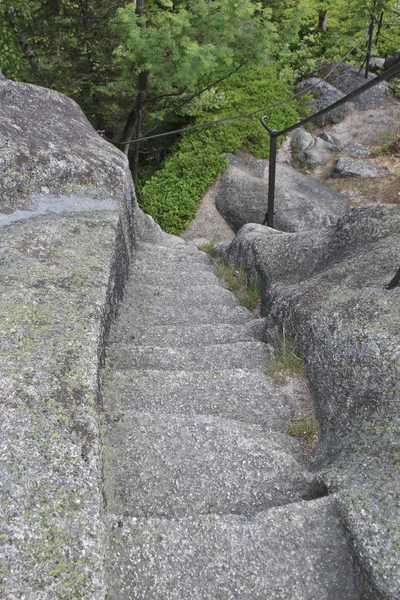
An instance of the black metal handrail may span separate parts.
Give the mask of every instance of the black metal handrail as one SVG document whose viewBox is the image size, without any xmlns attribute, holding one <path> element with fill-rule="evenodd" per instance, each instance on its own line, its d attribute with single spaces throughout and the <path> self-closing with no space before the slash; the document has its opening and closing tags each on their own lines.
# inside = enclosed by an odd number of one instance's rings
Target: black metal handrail
<svg viewBox="0 0 400 600">
<path fill-rule="evenodd" d="M 284 135 L 306 124 L 354 99 L 359 95 L 372 88 L 376 85 L 396 75 L 400 74 L 400 59 L 396 64 L 376 77 L 327 107 L 303 119 L 299 122 L 282 130 L 278 131 L 269 127 L 267 123 L 267 115 L 261 117 L 261 122 L 263 126 L 269 134 L 270 138 L 269 171 L 268 194 L 268 207 L 263 224 L 273 228 L 273 218 L 275 191 L 276 173 L 277 140 L 279 136 Z"/>
</svg>

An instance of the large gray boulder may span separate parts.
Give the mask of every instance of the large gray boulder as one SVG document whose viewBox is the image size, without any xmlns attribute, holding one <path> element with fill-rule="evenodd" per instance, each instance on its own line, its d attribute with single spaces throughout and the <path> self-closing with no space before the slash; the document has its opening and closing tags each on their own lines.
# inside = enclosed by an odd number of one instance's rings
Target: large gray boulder
<svg viewBox="0 0 400 600">
<path fill-rule="evenodd" d="M 331 177 L 338 178 L 352 178 L 357 177 L 376 178 L 383 177 L 388 173 L 388 169 L 381 165 L 362 160 L 356 160 L 346 157 L 340 157 L 337 161 Z"/>
<path fill-rule="evenodd" d="M 320 137 L 311 135 L 303 128 L 298 128 L 292 134 L 290 143 L 292 150 L 292 156 L 300 162 L 309 165 L 323 164 L 331 158 L 333 152 L 337 152 L 337 146 L 326 140 Z"/>
<path fill-rule="evenodd" d="M 1 457 L 0 522 L 1 566 L 0 597 L 12 599 L 104 598 L 104 574 L 102 468 L 100 453 L 98 366 L 103 354 L 111 317 L 122 294 L 129 261 L 139 236 L 160 233 L 156 226 L 140 212 L 135 198 L 127 161 L 123 154 L 101 139 L 72 100 L 51 90 L 0 79 L 0 395 L 2 424 L 0 436 Z"/>
<path fill-rule="evenodd" d="M 309 78 L 297 84 L 295 91 L 297 93 L 309 91 L 308 92 L 314 99 L 310 101 L 305 101 L 305 105 L 311 106 L 311 115 L 327 107 L 341 99 L 345 94 L 341 91 L 326 81 L 316 77 Z M 323 127 L 329 124 L 335 124 L 343 120 L 346 115 L 347 109 L 347 105 L 345 104 L 315 119 L 313 122 L 319 126 Z"/>
<path fill-rule="evenodd" d="M 271 326 L 282 328 L 296 340 L 298 351 L 305 358 L 312 388 L 316 398 L 318 418 L 322 427 L 322 439 L 312 459 L 312 463 L 328 487 L 330 494 L 335 493 L 339 510 L 348 528 L 364 587 L 362 597 L 371 600 L 394 600 L 400 597 L 400 529 L 398 460 L 400 455 L 400 287 L 385 289 L 399 267 L 400 245 L 400 207 L 393 205 L 373 205 L 351 211 L 329 230 L 293 233 L 284 233 L 254 224 L 243 227 L 226 251 L 231 260 L 245 264 L 248 270 L 258 274 L 262 289 L 262 310 Z"/>
<path fill-rule="evenodd" d="M 369 80 L 373 79 L 377 76 L 372 73 L 369 74 L 368 80 L 364 77 L 363 72 L 356 66 L 345 64 L 340 64 L 327 78 L 327 82 L 334 86 L 346 95 L 365 84 Z M 357 109 L 361 111 L 375 109 L 383 105 L 391 96 L 387 82 L 381 82 L 372 88 L 356 97 L 353 101 Z M 324 78 L 334 67 L 336 63 L 323 63 L 319 66 L 318 73 L 319 77 Z"/>
<path fill-rule="evenodd" d="M 274 219 L 276 228 L 283 231 L 306 231 L 331 226 L 351 208 L 344 196 L 311 177 L 307 176 L 292 168 L 278 163 L 276 178 L 275 212 Z M 218 210 L 232 228 L 237 232 L 245 223 L 263 223 L 267 209 L 268 187 L 268 179 L 264 176 L 269 162 L 255 159 L 250 155 L 238 154 L 240 155 L 228 155 L 229 166 L 220 179 L 215 202 Z"/>
</svg>

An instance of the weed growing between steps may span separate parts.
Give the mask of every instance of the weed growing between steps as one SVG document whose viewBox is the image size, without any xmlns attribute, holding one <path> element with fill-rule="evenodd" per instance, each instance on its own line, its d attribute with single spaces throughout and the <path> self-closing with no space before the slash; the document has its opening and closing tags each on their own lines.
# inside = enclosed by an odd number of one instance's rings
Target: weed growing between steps
<svg viewBox="0 0 400 600">
<path fill-rule="evenodd" d="M 216 238 L 212 238 L 211 240 L 202 244 L 197 245 L 197 247 L 199 250 L 208 254 L 211 254 L 217 242 Z"/>
<path fill-rule="evenodd" d="M 293 377 L 305 377 L 306 373 L 306 368 L 304 360 L 296 354 L 296 351 L 294 342 L 286 337 L 284 329 L 274 353 L 274 358 L 267 367 L 266 374 L 278 383 L 283 383 L 287 374 Z"/>
<path fill-rule="evenodd" d="M 321 429 L 317 420 L 310 416 L 309 417 L 296 419 L 292 419 L 287 430 L 287 434 L 297 439 L 300 443 L 302 449 L 306 457 L 308 458 L 318 445 L 321 435 Z"/>
<path fill-rule="evenodd" d="M 296 346 L 294 341 L 287 337 L 284 327 L 275 346 L 273 359 L 266 368 L 266 374 L 270 377 L 278 384 L 299 387 L 298 381 L 306 377 L 306 366 L 304 361 L 296 352 Z M 294 410 L 296 416 L 292 418 L 288 426 L 286 433 L 292 437 L 296 438 L 299 442 L 305 457 L 308 458 L 318 445 L 321 435 L 321 429 L 319 424 L 315 417 L 315 407 L 314 402 L 310 393 L 304 393 L 304 403 L 295 407 Z"/>
<path fill-rule="evenodd" d="M 260 297 L 258 290 L 258 282 L 256 277 L 248 277 L 242 264 L 237 267 L 228 261 L 223 259 L 216 259 L 215 263 L 217 270 L 217 276 L 225 281 L 229 290 L 235 293 L 240 300 L 241 305 L 250 310 L 254 310 L 259 305 Z"/>
</svg>

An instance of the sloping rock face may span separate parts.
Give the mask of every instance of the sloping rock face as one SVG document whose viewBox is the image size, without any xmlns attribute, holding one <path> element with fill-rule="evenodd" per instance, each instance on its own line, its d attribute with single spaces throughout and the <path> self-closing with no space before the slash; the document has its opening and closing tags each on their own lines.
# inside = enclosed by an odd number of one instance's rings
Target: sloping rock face
<svg viewBox="0 0 400 600">
<path fill-rule="evenodd" d="M 351 208 L 343 195 L 322 184 L 317 180 L 306 176 L 292 168 L 277 163 L 274 223 L 279 230 L 292 232 L 311 230 L 332 225 Z M 251 156 L 238 153 L 238 155 L 228 155 L 229 166 L 220 179 L 215 202 L 218 210 L 232 228 L 237 231 L 247 223 L 263 223 L 267 209 L 268 189 L 268 179 L 264 176 L 269 161 L 258 160 Z"/>
<path fill-rule="evenodd" d="M 359 161 L 346 157 L 340 157 L 337 161 L 332 176 L 336 178 L 357 177 L 367 177 L 372 178 L 383 177 L 387 174 L 388 170 L 386 167 L 366 161 Z"/>
<path fill-rule="evenodd" d="M 365 84 L 366 80 L 359 68 L 355 66 L 346 64 L 341 64 L 334 72 L 328 76 L 326 81 L 346 95 Z M 358 96 L 353 101 L 359 111 L 368 110 L 377 108 L 383 105 L 391 96 L 387 82 L 381 82 L 369 90 Z M 334 63 L 322 63 L 319 68 L 318 73 L 319 77 L 325 77 L 328 73 L 335 66 Z M 369 79 L 372 79 L 376 76 L 370 72 Z"/>
<path fill-rule="evenodd" d="M 309 78 L 296 85 L 296 93 L 302 92 L 309 88 L 313 88 L 308 92 L 313 96 L 314 100 L 310 102 L 306 102 L 306 104 L 311 105 L 311 115 L 327 107 L 341 99 L 345 94 L 335 87 L 319 78 Z M 347 105 L 343 105 L 326 114 L 321 116 L 314 121 L 317 125 L 322 126 L 329 124 L 340 122 L 345 117 L 347 110 Z"/>
<path fill-rule="evenodd" d="M 97 135 L 78 106 L 70 99 L 52 90 L 20 83 L 16 83 L 2 79 L 0 86 L 0 211 L 11 210 L 16 207 L 23 208 L 34 193 L 65 195 L 84 193 L 88 197 L 97 199 L 112 198 L 122 202 L 125 196 L 125 185 L 120 185 L 128 175 L 125 162 L 122 158 L 120 152 Z"/>
<path fill-rule="evenodd" d="M 394 600 L 400 596 L 400 543 L 398 462 L 400 454 L 400 287 L 387 290 L 386 286 L 397 270 L 400 253 L 400 206 L 376 205 L 353 210 L 339 221 L 337 226 L 326 231 L 290 234 L 251 224 L 244 227 L 225 251 L 235 261 L 245 263 L 249 270 L 258 273 L 263 290 L 263 310 L 271 326 L 281 326 L 296 339 L 299 350 L 306 359 L 309 375 L 317 402 L 317 410 L 323 432 L 322 439 L 312 461 L 328 486 L 330 493 L 335 493 L 340 510 L 356 548 L 364 598 Z"/>
<path fill-rule="evenodd" d="M 0 526 L 1 562 L 0 597 L 9 599 L 104 598 L 102 515 L 103 506 L 99 424 L 98 365 L 111 316 L 122 293 L 128 264 L 138 237 L 157 228 L 138 210 L 125 157 L 98 136 L 75 103 L 61 94 L 34 86 L 15 83 L 2 79 L 0 85 L 0 358 L 1 447 L 0 506 L 2 516 Z"/>
</svg>

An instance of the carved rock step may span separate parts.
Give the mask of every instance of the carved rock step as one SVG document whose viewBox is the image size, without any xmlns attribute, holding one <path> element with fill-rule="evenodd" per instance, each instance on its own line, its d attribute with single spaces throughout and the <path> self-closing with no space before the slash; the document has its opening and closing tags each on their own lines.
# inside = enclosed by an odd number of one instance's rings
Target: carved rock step
<svg viewBox="0 0 400 600">
<path fill-rule="evenodd" d="M 211 265 L 212 261 L 209 255 L 203 252 L 198 250 L 195 246 L 184 243 L 173 248 L 165 246 L 152 244 L 151 243 L 137 242 L 135 259 L 141 261 L 149 259 L 153 259 L 158 262 L 163 261 L 163 262 L 168 261 L 172 258 L 175 259 L 192 260 Z"/>
<path fill-rule="evenodd" d="M 175 305 L 165 305 L 162 311 L 159 308 L 150 306 L 144 309 L 140 312 L 133 311 L 124 316 L 125 326 L 131 328 L 133 332 L 136 328 L 141 329 L 145 327 L 172 325 L 177 325 L 222 324 L 243 324 L 255 319 L 255 315 L 245 308 L 241 306 L 211 306 L 200 308 L 195 308 L 182 304 L 177 301 Z"/>
<path fill-rule="evenodd" d="M 144 412 L 162 412 L 172 415 L 194 415 L 199 414 L 226 418 L 248 423 L 257 424 L 267 430 L 285 432 L 292 416 L 286 392 L 280 385 L 276 385 L 260 372 L 237 369 L 233 370 L 196 372 L 180 371 L 117 371 L 103 377 L 103 386 L 107 419 L 112 420 L 117 419 L 127 411 L 134 409 Z"/>
<path fill-rule="evenodd" d="M 350 551 L 336 513 L 333 499 L 329 497 L 272 509 L 249 518 L 233 515 L 206 515 L 175 520 L 159 519 L 139 519 L 116 516 L 109 520 L 110 547 L 106 557 L 108 592 L 108 600 L 234 600 L 360 600 L 354 580 Z"/>
<path fill-rule="evenodd" d="M 144 344 L 167 347 L 198 346 L 209 344 L 227 343 L 251 340 L 262 341 L 264 337 L 265 319 L 253 319 L 241 325 L 223 324 L 213 324 L 156 326 L 148 327 L 139 324 L 129 327 L 130 315 L 126 315 L 123 307 L 118 321 L 114 324 L 110 333 L 110 341 L 114 343 L 121 342 L 135 344 Z"/>
<path fill-rule="evenodd" d="M 249 369 L 265 369 L 272 354 L 267 346 L 260 342 L 247 341 L 233 343 L 202 346 L 198 348 L 192 347 L 174 348 L 150 346 L 141 346 L 126 344 L 112 345 L 107 352 L 107 365 L 113 365 L 120 370 L 126 369 L 141 370 L 153 369 L 164 370 L 183 370 L 202 371 L 232 369 L 236 368 Z"/>
<path fill-rule="evenodd" d="M 135 286 L 137 285 L 142 286 L 147 284 L 151 286 L 158 285 L 162 288 L 174 288 L 178 290 L 185 286 L 189 287 L 197 285 L 218 285 L 222 288 L 225 288 L 223 282 L 216 276 L 214 267 L 205 265 L 201 265 L 194 264 L 190 266 L 180 267 L 169 263 L 147 264 L 146 267 L 138 265 L 135 263 L 130 271 L 130 285 Z"/>
<path fill-rule="evenodd" d="M 154 268 L 162 264 L 168 264 L 169 267 L 181 268 L 186 269 L 195 268 L 200 271 L 211 271 L 214 269 L 214 265 L 210 257 L 203 253 L 199 252 L 196 255 L 184 253 L 170 253 L 167 257 L 161 253 L 145 253 L 139 252 L 134 258 L 132 265 L 132 268 L 146 270 L 147 267 Z"/>
<path fill-rule="evenodd" d="M 109 512 L 139 517 L 159 516 L 176 517 L 196 514 L 221 513 L 251 514 L 267 508 L 314 497 L 318 487 L 311 476 L 296 458 L 298 443 L 285 434 L 266 432 L 261 426 L 215 417 L 144 413 L 132 410 L 126 412 L 108 424 L 105 440 L 107 450 L 104 457 L 104 467 L 106 499 Z"/>
<path fill-rule="evenodd" d="M 198 283 L 190 286 L 176 282 L 173 287 L 161 287 L 157 284 L 153 285 L 148 284 L 144 285 L 137 284 L 127 289 L 124 295 L 123 311 L 131 309 L 140 310 L 143 305 L 146 308 L 152 307 L 160 308 L 168 304 L 176 305 L 177 302 L 185 304 L 187 306 L 199 307 L 212 305 L 214 306 L 219 305 L 234 306 L 239 304 L 238 299 L 227 289 L 225 289 L 219 285 L 214 285 Z"/>
</svg>

